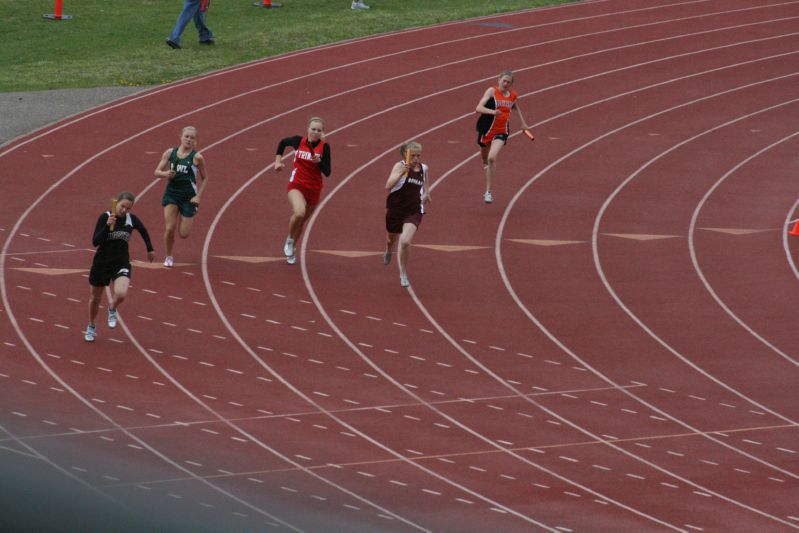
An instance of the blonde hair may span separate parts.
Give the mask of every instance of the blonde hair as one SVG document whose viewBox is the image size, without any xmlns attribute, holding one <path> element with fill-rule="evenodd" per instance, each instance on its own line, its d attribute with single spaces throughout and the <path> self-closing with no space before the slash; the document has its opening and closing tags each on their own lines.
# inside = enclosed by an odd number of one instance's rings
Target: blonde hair
<svg viewBox="0 0 799 533">
<path fill-rule="evenodd" d="M 415 150 L 420 151 L 422 150 L 422 145 L 415 141 L 410 141 L 400 146 L 400 153 L 404 160 L 409 149 L 411 151 Z"/>
<path fill-rule="evenodd" d="M 197 135 L 198 132 L 196 127 L 192 126 L 185 126 L 181 131 L 181 135 L 187 130 L 193 130 L 195 135 Z"/>
<path fill-rule="evenodd" d="M 323 118 L 316 116 L 312 116 L 308 121 L 307 126 L 309 126 L 314 122 L 318 122 L 322 124 L 322 125 L 324 129 L 325 122 Z"/>
</svg>

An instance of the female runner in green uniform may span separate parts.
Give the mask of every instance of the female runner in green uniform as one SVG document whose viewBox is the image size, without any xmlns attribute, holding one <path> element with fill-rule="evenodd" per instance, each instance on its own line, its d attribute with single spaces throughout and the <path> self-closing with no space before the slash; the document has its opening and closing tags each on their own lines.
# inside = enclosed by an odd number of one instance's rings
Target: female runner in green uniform
<svg viewBox="0 0 799 533">
<path fill-rule="evenodd" d="M 164 266 L 173 267 L 173 250 L 176 228 L 181 238 L 187 238 L 190 233 L 194 216 L 199 206 L 201 196 L 208 182 L 208 177 L 204 156 L 195 150 L 197 133 L 196 128 L 189 126 L 182 129 L 179 147 L 166 149 L 154 173 L 156 177 L 169 179 L 161 202 L 164 209 L 165 227 L 164 240 L 166 252 Z M 200 178 L 200 184 L 198 189 L 197 182 Z"/>
</svg>

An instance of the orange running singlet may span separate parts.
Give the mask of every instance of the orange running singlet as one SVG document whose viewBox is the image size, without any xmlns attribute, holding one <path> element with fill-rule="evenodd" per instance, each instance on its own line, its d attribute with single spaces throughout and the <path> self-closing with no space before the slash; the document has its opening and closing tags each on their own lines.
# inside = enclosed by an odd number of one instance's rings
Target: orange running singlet
<svg viewBox="0 0 799 533">
<path fill-rule="evenodd" d="M 497 109 L 501 112 L 497 115 L 491 115 L 483 114 L 479 117 L 476 128 L 479 134 L 478 139 L 478 143 L 485 146 L 489 145 L 496 135 L 509 135 L 509 120 L 510 112 L 515 105 L 518 95 L 515 91 L 511 91 L 508 96 L 503 95 L 498 86 L 496 86 L 492 97 L 486 102 L 485 107 L 492 109 Z"/>
</svg>

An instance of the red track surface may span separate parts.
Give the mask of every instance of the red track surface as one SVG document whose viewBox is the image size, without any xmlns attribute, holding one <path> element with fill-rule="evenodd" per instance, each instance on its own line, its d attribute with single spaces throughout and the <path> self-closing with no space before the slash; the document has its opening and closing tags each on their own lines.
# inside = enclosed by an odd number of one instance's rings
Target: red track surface
<svg viewBox="0 0 799 533">
<path fill-rule="evenodd" d="M 46 128 L 0 149 L 2 184 L 0 287 L 2 291 L 0 413 L 4 462 L 59 481 L 96 507 L 114 500 L 178 528 L 317 531 L 641 531 L 777 531 L 799 529 L 799 335 L 794 319 L 799 290 L 794 242 L 784 234 L 796 206 L 799 93 L 799 2 L 724 0 L 606 0 L 396 33 L 260 61 L 130 97 Z M 141 194 L 136 209 L 162 249 L 161 183 L 153 185 L 152 169 L 186 124 L 197 125 L 212 179 L 191 239 L 176 243 L 177 269 L 135 267 L 131 297 L 121 309 L 122 326 L 112 332 L 101 324 L 95 345 L 83 342 L 91 229 L 106 200 L 124 188 Z M 311 114 L 326 117 L 334 167 L 321 207 L 307 228 L 297 266 L 285 265 L 281 253 L 288 217 L 284 174 L 271 170 L 276 141 L 300 131 Z M 435 181 L 433 206 L 417 236 L 410 266 L 411 291 L 400 288 L 395 267 L 382 267 L 384 182 L 401 141 L 418 138 Z M 481 204 L 482 170 L 475 152 L 472 106 L 505 67 L 515 70 L 523 108 L 538 137 L 534 145 L 515 136 L 501 155 L 493 206 Z M 138 236 L 132 253 L 145 256 Z"/>
</svg>

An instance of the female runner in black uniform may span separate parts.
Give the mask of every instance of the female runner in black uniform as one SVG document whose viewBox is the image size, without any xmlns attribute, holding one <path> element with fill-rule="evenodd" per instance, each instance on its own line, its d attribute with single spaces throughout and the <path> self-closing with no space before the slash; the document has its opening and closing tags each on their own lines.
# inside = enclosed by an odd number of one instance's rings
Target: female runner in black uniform
<svg viewBox="0 0 799 533">
<path fill-rule="evenodd" d="M 148 261 L 153 262 L 154 250 L 147 230 L 141 221 L 130 212 L 135 202 L 135 196 L 129 192 L 121 192 L 116 199 L 116 213 L 106 211 L 99 216 L 93 235 L 93 245 L 97 248 L 93 261 L 89 277 L 91 287 L 89 305 L 89 322 L 84 337 L 87 342 L 93 342 L 96 337 L 95 319 L 98 313 L 103 288 L 112 283 L 112 294 L 108 310 L 108 326 L 113 329 L 118 324 L 117 308 L 126 298 L 131 276 L 131 267 L 129 255 L 129 242 L 133 230 L 137 230 L 145 241 Z"/>
<path fill-rule="evenodd" d="M 382 260 L 386 266 L 390 263 L 395 242 L 399 239 L 398 261 L 401 287 L 408 287 L 410 283 L 406 271 L 412 239 L 422 220 L 425 204 L 432 200 L 428 183 L 428 168 L 426 164 L 421 163 L 422 145 L 416 142 L 410 142 L 399 148 L 403 159 L 394 165 L 385 186 L 389 192 L 386 202 L 386 228 L 387 232 L 386 247 Z"/>
</svg>

